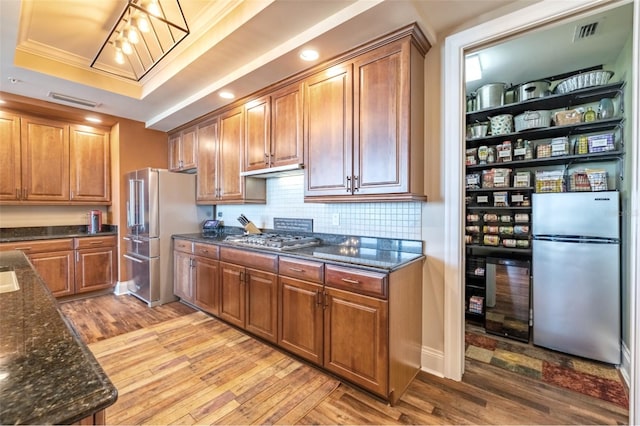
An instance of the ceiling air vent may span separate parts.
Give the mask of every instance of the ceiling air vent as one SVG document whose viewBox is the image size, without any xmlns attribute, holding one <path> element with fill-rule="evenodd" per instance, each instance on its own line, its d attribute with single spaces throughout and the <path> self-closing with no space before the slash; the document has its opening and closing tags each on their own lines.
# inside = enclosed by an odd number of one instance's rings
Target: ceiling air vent
<svg viewBox="0 0 640 426">
<path fill-rule="evenodd" d="M 600 27 L 598 22 L 593 22 L 585 25 L 577 26 L 574 35 L 573 42 L 579 41 L 585 39 L 590 38 L 598 34 L 596 30 Z"/>
<path fill-rule="evenodd" d="M 75 97 L 58 93 L 53 92 L 49 92 L 47 96 L 59 101 L 65 101 L 63 102 L 73 103 L 81 105 L 88 107 L 95 108 L 101 104 L 96 102 Z"/>
</svg>

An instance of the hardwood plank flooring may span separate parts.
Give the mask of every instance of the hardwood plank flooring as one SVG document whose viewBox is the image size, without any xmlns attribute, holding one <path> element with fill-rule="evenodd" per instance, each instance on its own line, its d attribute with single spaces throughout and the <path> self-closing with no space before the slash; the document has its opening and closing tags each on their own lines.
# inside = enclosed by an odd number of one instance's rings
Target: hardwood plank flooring
<svg viewBox="0 0 640 426">
<path fill-rule="evenodd" d="M 119 391 L 118 401 L 106 410 L 107 424 L 385 424 L 627 424 L 629 412 L 618 405 L 567 390 L 468 358 L 463 380 L 458 382 L 421 373 L 394 407 L 321 371 L 212 317 L 178 302 L 151 308 L 131 296 L 105 296 L 61 303 L 61 308 L 92 351 Z"/>
</svg>

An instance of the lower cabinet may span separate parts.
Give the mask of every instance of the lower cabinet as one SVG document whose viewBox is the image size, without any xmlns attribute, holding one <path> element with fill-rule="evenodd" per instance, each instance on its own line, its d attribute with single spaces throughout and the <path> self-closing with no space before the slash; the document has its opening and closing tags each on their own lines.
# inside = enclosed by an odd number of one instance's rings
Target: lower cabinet
<svg viewBox="0 0 640 426">
<path fill-rule="evenodd" d="M 206 312 L 215 315 L 220 315 L 220 286 L 218 252 L 218 247 L 206 244 L 192 242 L 184 240 L 176 239 L 174 243 L 174 294 L 182 300 L 194 305 Z"/>
<path fill-rule="evenodd" d="M 116 236 L 99 237 L 72 238 L 4 243 L 0 244 L 0 250 L 19 250 L 25 253 L 42 279 L 55 297 L 60 297 L 110 288 L 115 285 L 117 273 Z"/>
<path fill-rule="evenodd" d="M 220 314 L 220 301 L 219 292 L 220 286 L 219 281 L 219 269 L 220 271 L 219 261 L 197 256 L 195 259 L 195 295 L 194 304 L 205 311 L 216 316 Z"/>
<path fill-rule="evenodd" d="M 184 301 L 194 303 L 194 267 L 193 242 L 182 240 L 174 240 L 174 294 Z"/>
</svg>

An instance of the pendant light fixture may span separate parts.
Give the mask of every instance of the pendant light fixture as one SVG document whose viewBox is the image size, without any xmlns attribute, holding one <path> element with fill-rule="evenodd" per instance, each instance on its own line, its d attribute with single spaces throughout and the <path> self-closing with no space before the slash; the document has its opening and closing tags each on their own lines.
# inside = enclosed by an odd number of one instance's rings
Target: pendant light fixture
<svg viewBox="0 0 640 426">
<path fill-rule="evenodd" d="M 90 67 L 112 74 L 136 81 L 141 79 L 178 44 L 189 34 L 189 29 L 180 5 L 179 0 L 128 0 L 126 7 L 113 27 L 93 61 Z"/>
</svg>

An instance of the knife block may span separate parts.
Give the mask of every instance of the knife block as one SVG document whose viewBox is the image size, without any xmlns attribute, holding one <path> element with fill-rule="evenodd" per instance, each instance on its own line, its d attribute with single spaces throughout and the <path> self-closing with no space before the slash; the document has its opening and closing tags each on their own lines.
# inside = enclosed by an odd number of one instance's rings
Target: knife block
<svg viewBox="0 0 640 426">
<path fill-rule="evenodd" d="M 260 234 L 261 232 L 251 221 L 245 225 L 244 228 L 249 234 Z"/>
</svg>

